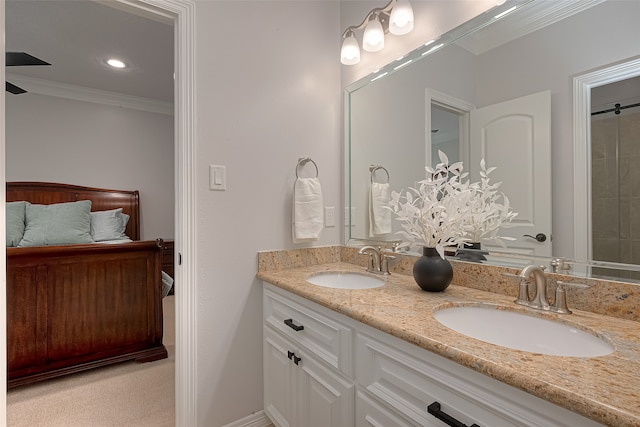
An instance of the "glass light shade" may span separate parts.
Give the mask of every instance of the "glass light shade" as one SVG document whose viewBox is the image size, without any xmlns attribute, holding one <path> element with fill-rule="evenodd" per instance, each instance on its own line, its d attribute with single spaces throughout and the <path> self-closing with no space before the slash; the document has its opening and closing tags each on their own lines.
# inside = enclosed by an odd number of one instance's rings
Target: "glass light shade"
<svg viewBox="0 0 640 427">
<path fill-rule="evenodd" d="M 375 15 L 367 24 L 364 32 L 363 39 L 363 49 L 369 52 L 376 52 L 382 50 L 384 47 L 384 31 L 382 26 L 380 22 Z"/>
<path fill-rule="evenodd" d="M 345 65 L 354 65 L 360 62 L 360 49 L 357 40 L 353 32 L 343 40 L 341 51 L 341 63 Z"/>
<path fill-rule="evenodd" d="M 412 8 L 408 0 L 397 0 L 396 4 L 393 6 L 390 17 L 389 30 L 392 34 L 399 35 L 403 35 L 409 33 L 414 28 L 414 16 Z"/>
</svg>

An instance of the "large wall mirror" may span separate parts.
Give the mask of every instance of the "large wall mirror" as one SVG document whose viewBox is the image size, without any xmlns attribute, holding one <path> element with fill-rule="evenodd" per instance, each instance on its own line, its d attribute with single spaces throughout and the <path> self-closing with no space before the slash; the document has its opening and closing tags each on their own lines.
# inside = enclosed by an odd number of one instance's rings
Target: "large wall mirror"
<svg viewBox="0 0 640 427">
<path fill-rule="evenodd" d="M 425 166 L 438 163 L 437 150 L 445 151 L 450 159 L 462 160 L 472 176 L 477 172 L 479 159 L 500 164 L 493 179 L 503 182 L 501 189 L 511 200 L 525 229 L 518 230 L 513 248 L 490 248 L 497 255 L 488 262 L 524 264 L 538 258 L 565 257 L 591 267 L 615 261 L 614 267 L 626 270 L 638 270 L 629 253 L 635 246 L 640 253 L 640 227 L 626 224 L 627 230 L 612 236 L 603 235 L 602 218 L 592 219 L 591 187 L 593 182 L 600 192 L 605 160 L 591 160 L 591 118 L 584 119 L 585 131 L 574 131 L 576 102 L 590 102 L 591 98 L 575 100 L 574 81 L 582 76 L 623 64 L 638 64 L 640 32 L 636 19 L 640 14 L 640 2 L 616 0 L 568 0 L 556 1 L 530 0 L 507 2 L 500 10 L 518 6 L 514 11 L 499 19 L 490 11 L 445 34 L 441 38 L 349 86 L 346 91 L 346 209 L 345 234 L 348 245 L 365 241 L 391 241 L 399 239 L 395 232 L 400 228 L 395 220 L 389 233 L 380 233 L 371 226 L 370 197 L 372 182 L 389 182 L 391 189 L 398 191 L 425 177 Z M 545 130 L 546 142 L 531 141 L 530 145 L 511 147 L 499 154 L 479 147 L 470 117 L 477 111 L 534 98 L 546 106 L 541 115 L 549 118 Z M 615 95 L 607 95 L 604 84 L 594 96 L 593 110 L 602 111 L 616 104 L 633 105 L 640 95 L 639 79 L 629 79 L 640 74 L 640 66 L 635 66 L 620 76 Z M 625 255 L 617 258 L 601 255 L 607 250 L 598 245 L 592 252 L 591 245 L 596 238 L 612 245 L 614 240 L 629 240 L 615 250 Z M 625 209 L 633 216 L 634 198 L 614 202 L 621 207 L 610 211 L 622 224 L 627 220 L 617 211 Z M 588 241 L 588 251 L 575 248 L 576 234 Z M 640 126 L 636 120 L 630 131 L 640 148 Z M 618 161 L 625 164 L 619 175 L 632 169 L 633 155 Z M 609 211 L 599 195 L 597 213 Z M 547 237 L 543 243 L 524 235 L 537 236 L 541 232 Z M 546 151 L 539 155 L 532 152 L 546 146 Z M 633 108 L 629 108 L 624 114 L 630 117 Z M 573 195 L 585 193 L 577 201 Z M 617 79 L 609 76 L 609 84 Z"/>
</svg>

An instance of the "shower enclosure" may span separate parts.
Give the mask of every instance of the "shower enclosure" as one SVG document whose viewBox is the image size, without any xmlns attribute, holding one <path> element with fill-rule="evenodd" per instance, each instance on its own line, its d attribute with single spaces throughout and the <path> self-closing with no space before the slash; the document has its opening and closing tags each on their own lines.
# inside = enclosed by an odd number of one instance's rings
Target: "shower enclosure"
<svg viewBox="0 0 640 427">
<path fill-rule="evenodd" d="M 591 188 L 592 202 L 591 210 L 592 220 L 592 259 L 600 261 L 640 264 L 640 103 L 633 100 L 608 105 L 592 113 L 591 122 L 591 142 L 592 176 Z"/>
</svg>

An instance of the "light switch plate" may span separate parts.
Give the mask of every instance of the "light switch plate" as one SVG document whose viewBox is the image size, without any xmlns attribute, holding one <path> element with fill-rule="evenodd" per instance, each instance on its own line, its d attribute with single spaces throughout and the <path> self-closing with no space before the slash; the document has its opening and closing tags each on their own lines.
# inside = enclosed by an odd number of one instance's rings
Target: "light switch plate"
<svg viewBox="0 0 640 427">
<path fill-rule="evenodd" d="M 226 166 L 220 165 L 210 165 L 209 170 L 209 186 L 210 190 L 215 191 L 226 191 Z"/>
</svg>

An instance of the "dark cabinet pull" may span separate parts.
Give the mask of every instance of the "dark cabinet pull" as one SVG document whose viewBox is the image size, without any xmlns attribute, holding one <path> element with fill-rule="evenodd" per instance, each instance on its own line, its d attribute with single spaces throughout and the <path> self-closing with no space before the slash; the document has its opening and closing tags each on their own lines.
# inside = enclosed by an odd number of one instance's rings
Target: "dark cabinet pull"
<svg viewBox="0 0 640 427">
<path fill-rule="evenodd" d="M 293 360 L 296 365 L 299 365 L 299 363 L 301 360 L 301 358 L 296 356 L 294 353 L 293 358 Z"/>
<path fill-rule="evenodd" d="M 468 427 L 468 426 L 442 411 L 441 410 L 441 405 L 436 401 L 428 406 L 428 413 L 452 427 Z M 481 427 L 474 423 L 469 427 Z"/>
<path fill-rule="evenodd" d="M 529 237 L 534 239 L 539 242 L 545 242 L 547 238 L 547 236 L 543 233 L 539 233 L 535 235 L 537 236 L 528 235 L 528 234 L 523 235 L 523 237 Z"/>
<path fill-rule="evenodd" d="M 293 360 L 293 357 L 296 355 L 293 352 L 289 351 L 288 352 L 288 359 Z"/>
<path fill-rule="evenodd" d="M 285 320 L 284 321 L 284 325 L 285 324 L 291 328 L 295 331 L 300 331 L 304 330 L 304 326 L 302 325 L 298 325 L 294 324 L 293 319 L 287 319 Z"/>
</svg>

